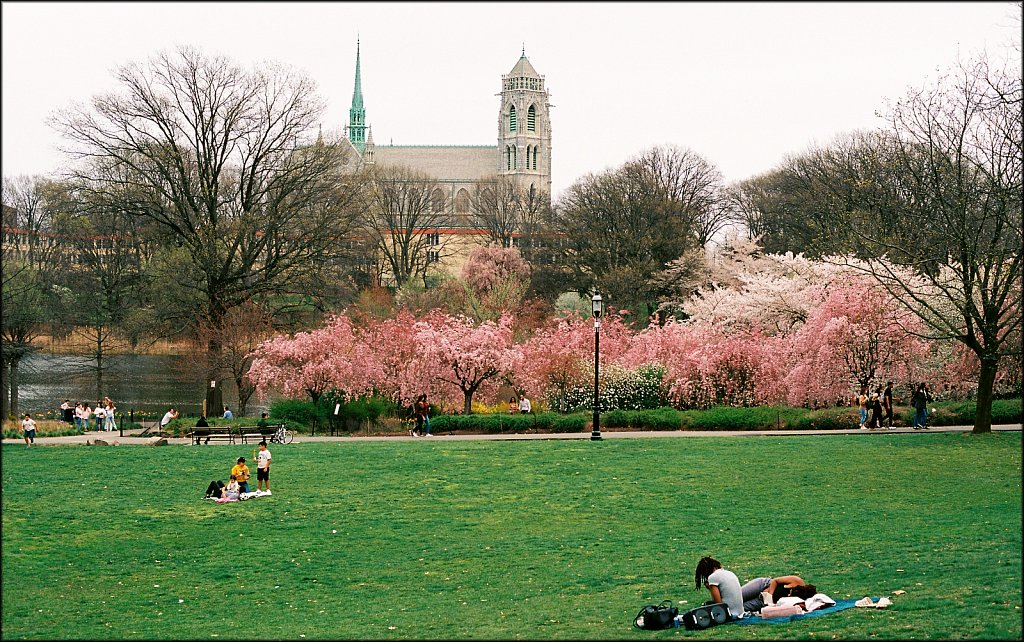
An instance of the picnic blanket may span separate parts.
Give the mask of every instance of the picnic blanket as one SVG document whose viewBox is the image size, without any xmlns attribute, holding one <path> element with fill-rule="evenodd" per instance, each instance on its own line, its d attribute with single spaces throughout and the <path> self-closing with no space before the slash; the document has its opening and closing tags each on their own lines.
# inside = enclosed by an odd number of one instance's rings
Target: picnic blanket
<svg viewBox="0 0 1024 642">
<path fill-rule="evenodd" d="M 851 608 L 855 606 L 856 599 L 849 599 L 845 600 L 837 600 L 835 605 L 821 608 L 812 611 L 794 615 L 774 618 L 763 618 L 758 615 L 737 619 L 730 619 L 727 624 L 749 625 L 758 624 L 781 624 L 803 619 L 825 615 Z M 874 602 L 879 598 L 873 598 Z"/>
</svg>

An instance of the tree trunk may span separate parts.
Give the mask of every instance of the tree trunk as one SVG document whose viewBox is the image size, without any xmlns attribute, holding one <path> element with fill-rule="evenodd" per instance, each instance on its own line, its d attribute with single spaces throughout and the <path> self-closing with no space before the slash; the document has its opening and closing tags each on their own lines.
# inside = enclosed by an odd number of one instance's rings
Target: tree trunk
<svg viewBox="0 0 1024 642">
<path fill-rule="evenodd" d="M 0 388 L 2 388 L 2 395 L 0 395 L 0 424 L 13 416 L 10 410 L 10 398 L 9 393 L 10 389 L 9 376 L 9 362 L 5 357 L 2 362 L 2 369 L 0 369 Z"/>
<path fill-rule="evenodd" d="M 19 414 L 19 402 L 18 369 L 21 358 L 20 356 L 13 356 L 10 361 L 10 372 L 9 376 L 10 396 L 10 410 L 11 416 L 17 418 Z"/>
<path fill-rule="evenodd" d="M 467 415 L 472 414 L 472 409 L 471 404 L 474 391 L 473 389 L 469 390 L 464 390 L 464 414 Z"/>
<path fill-rule="evenodd" d="M 992 424 L 992 405 L 994 394 L 994 384 L 999 360 L 981 360 L 977 394 L 975 425 L 972 432 L 975 434 L 990 433 Z"/>
</svg>

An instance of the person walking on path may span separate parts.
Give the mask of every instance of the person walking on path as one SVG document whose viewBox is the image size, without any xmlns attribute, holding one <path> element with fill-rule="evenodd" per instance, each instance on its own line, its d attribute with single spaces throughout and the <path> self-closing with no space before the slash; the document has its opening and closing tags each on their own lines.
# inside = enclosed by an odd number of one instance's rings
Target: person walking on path
<svg viewBox="0 0 1024 642">
<path fill-rule="evenodd" d="M 892 389 L 893 383 L 892 381 L 888 381 L 884 390 L 882 400 L 882 407 L 884 414 L 884 418 L 887 422 L 888 429 L 892 430 L 896 429 L 893 425 L 893 393 Z"/>
<path fill-rule="evenodd" d="M 926 423 L 927 415 L 927 409 L 928 397 L 924 383 L 920 383 L 917 389 L 911 399 L 911 404 L 915 410 L 915 414 L 913 422 L 913 429 L 927 429 Z"/>
<path fill-rule="evenodd" d="M 36 431 L 36 425 L 30 414 L 26 413 L 21 423 L 26 447 L 30 447 L 34 442 Z"/>
<path fill-rule="evenodd" d="M 432 436 L 430 431 L 429 408 L 429 404 L 426 399 L 426 394 L 422 394 L 417 399 L 414 405 L 414 409 L 416 418 L 416 427 L 414 431 L 414 436 Z M 426 432 L 423 432 L 424 427 Z"/>
<path fill-rule="evenodd" d="M 868 403 L 869 399 L 867 386 L 862 386 L 859 394 L 857 398 L 857 403 L 859 408 L 860 424 L 860 429 L 866 429 L 868 417 Z"/>
<path fill-rule="evenodd" d="M 265 441 L 259 442 L 259 450 L 257 454 L 257 490 L 262 490 L 265 482 L 266 488 L 265 487 L 266 494 L 271 494 L 269 479 L 269 474 L 272 457 Z"/>
<path fill-rule="evenodd" d="M 868 430 L 874 430 L 881 426 L 882 406 L 880 398 L 881 388 L 879 387 L 877 391 L 871 394 L 868 404 L 868 408 L 870 412 L 870 417 L 868 423 Z"/>
</svg>

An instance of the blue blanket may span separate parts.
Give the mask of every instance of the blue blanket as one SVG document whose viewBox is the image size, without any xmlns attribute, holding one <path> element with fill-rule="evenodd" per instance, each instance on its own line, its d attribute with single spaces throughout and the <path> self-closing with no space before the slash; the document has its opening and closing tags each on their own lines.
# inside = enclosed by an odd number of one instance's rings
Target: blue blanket
<svg viewBox="0 0 1024 642">
<path fill-rule="evenodd" d="M 830 606 L 817 609 L 813 611 L 789 616 L 770 618 L 763 618 L 759 615 L 738 619 L 731 619 L 726 623 L 731 624 L 747 625 L 758 624 L 779 624 L 814 617 L 825 615 L 851 608 L 855 606 L 856 599 L 849 599 L 845 600 L 838 600 L 835 605 Z M 880 598 L 872 598 L 874 602 Z"/>
</svg>

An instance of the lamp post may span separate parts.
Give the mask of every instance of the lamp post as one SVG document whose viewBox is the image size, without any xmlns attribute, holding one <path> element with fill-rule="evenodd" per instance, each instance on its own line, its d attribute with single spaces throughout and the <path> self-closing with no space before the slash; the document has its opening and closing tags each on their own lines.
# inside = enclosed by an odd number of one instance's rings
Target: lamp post
<svg viewBox="0 0 1024 642">
<path fill-rule="evenodd" d="M 603 302 L 600 294 L 595 293 L 592 298 L 592 309 L 594 320 L 594 331 L 595 339 L 594 358 L 595 368 L 594 387 L 593 426 L 591 438 L 592 441 L 601 440 L 600 427 L 599 396 L 599 337 L 600 321 L 603 311 Z"/>
</svg>

